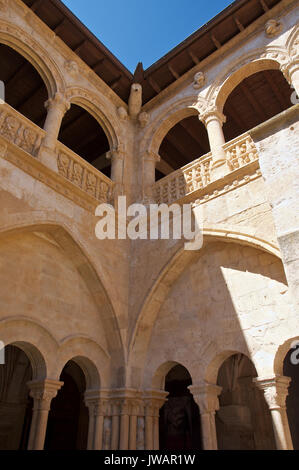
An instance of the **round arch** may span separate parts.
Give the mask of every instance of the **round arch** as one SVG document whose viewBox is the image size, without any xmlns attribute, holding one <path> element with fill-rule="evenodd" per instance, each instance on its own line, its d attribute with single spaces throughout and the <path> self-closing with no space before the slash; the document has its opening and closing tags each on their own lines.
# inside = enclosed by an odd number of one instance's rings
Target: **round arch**
<svg viewBox="0 0 299 470">
<path fill-rule="evenodd" d="M 161 306 L 166 298 L 173 284 L 187 267 L 198 260 L 201 255 L 202 250 L 192 251 L 188 251 L 181 247 L 176 253 L 166 264 L 160 272 L 160 276 L 153 285 L 149 294 L 146 298 L 140 311 L 133 334 L 131 338 L 129 350 L 129 375 L 134 368 L 143 370 L 146 360 L 147 349 L 151 336 L 152 329 Z M 255 248 L 258 248 L 275 256 L 280 259 L 279 250 L 274 248 L 271 244 L 264 241 L 260 243 L 256 238 L 247 234 L 242 234 L 232 233 L 215 229 L 211 230 L 203 229 L 204 240 L 209 242 L 218 241 L 229 243 L 235 243 Z M 247 349 L 245 354 L 248 355 Z M 136 382 L 136 375 L 134 379 Z"/>
<path fill-rule="evenodd" d="M 290 349 L 294 346 L 295 346 L 295 343 L 299 344 L 299 336 L 295 336 L 286 340 L 284 343 L 279 346 L 277 350 L 274 358 L 273 367 L 274 374 L 278 376 L 283 376 L 283 370 L 284 360 Z"/>
<path fill-rule="evenodd" d="M 12 48 L 26 59 L 39 73 L 47 89 L 49 98 L 55 95 L 56 91 L 64 93 L 65 83 L 58 69 L 45 50 L 41 47 L 39 43 L 33 39 L 24 31 L 20 28 L 12 24 L 1 21 L 0 26 L 0 42 Z"/>
<path fill-rule="evenodd" d="M 269 69 L 274 69 L 279 70 L 281 66 L 285 64 L 288 60 L 288 53 L 283 47 L 269 47 L 265 49 L 259 49 L 251 52 L 244 58 L 235 60 L 226 68 L 224 73 L 219 78 L 211 87 L 207 95 L 206 99 L 212 106 L 216 106 L 219 111 L 222 112 L 226 99 L 235 87 L 244 79 L 257 72 Z"/>
<path fill-rule="evenodd" d="M 46 233 L 51 236 L 56 243 L 63 249 L 66 255 L 71 258 L 74 265 L 80 270 L 81 276 L 84 272 L 84 280 L 99 309 L 105 319 L 107 346 L 108 344 L 108 351 L 113 351 L 114 356 L 117 357 L 119 367 L 124 366 L 124 350 L 117 318 L 108 293 L 101 279 L 104 274 L 104 270 L 99 265 L 100 273 L 95 269 L 86 252 L 86 249 L 79 240 L 78 234 L 73 233 L 72 228 L 66 225 L 64 220 L 58 220 L 55 213 L 52 218 L 46 213 L 44 220 L 40 213 L 37 219 L 33 214 L 28 214 L 28 221 L 26 218 L 21 222 L 17 217 L 13 217 L 8 226 L 2 228 L 0 232 L 0 237 L 4 237 L 10 234 L 17 233 L 23 231 L 38 231 Z M 97 351 L 101 351 L 107 362 L 107 355 L 101 346 L 97 344 Z M 117 381 L 117 377 L 110 377 L 113 382 Z M 82 348 L 76 355 L 82 356 Z M 53 366 L 54 369 L 57 373 L 57 365 Z M 116 367 L 113 373 L 117 374 Z M 89 338 L 88 341 L 95 342 Z M 68 356 L 67 360 L 72 358 Z"/>
<path fill-rule="evenodd" d="M 1 340 L 6 346 L 9 345 L 15 346 L 22 350 L 27 356 L 31 363 L 33 376 L 32 377 L 33 380 L 43 380 L 50 375 L 54 365 L 58 347 L 58 343 L 46 329 L 30 319 L 19 317 L 14 317 L 0 321 L 0 334 Z"/>
<path fill-rule="evenodd" d="M 111 106 L 107 103 L 103 100 L 100 100 L 99 96 L 87 90 L 77 87 L 75 87 L 66 89 L 66 99 L 71 103 L 81 107 L 92 116 L 93 116 L 102 128 L 108 140 L 111 150 L 119 149 L 122 145 L 122 134 L 121 129 L 115 116 L 111 112 Z"/>
<path fill-rule="evenodd" d="M 171 128 L 172 128 L 180 121 L 190 116 L 198 115 L 198 108 L 199 104 L 202 106 L 207 104 L 206 100 L 194 94 L 195 95 L 188 96 L 174 102 L 165 110 L 158 114 L 145 134 L 143 141 L 143 152 L 147 149 L 151 152 L 158 154 L 161 143 Z"/>
<path fill-rule="evenodd" d="M 94 340 L 90 338 L 77 335 L 67 338 L 63 341 L 59 350 L 57 359 L 56 370 L 56 376 L 59 377 L 66 363 L 73 360 L 82 370 L 84 374 L 86 382 L 86 389 L 98 389 L 101 387 L 109 387 L 110 357 L 108 353 Z"/>
</svg>

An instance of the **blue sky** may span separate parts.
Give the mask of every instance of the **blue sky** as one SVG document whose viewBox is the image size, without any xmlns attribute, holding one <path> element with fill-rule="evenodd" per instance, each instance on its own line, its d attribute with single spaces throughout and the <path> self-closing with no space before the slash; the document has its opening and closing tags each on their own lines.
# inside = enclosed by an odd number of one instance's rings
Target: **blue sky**
<svg viewBox="0 0 299 470">
<path fill-rule="evenodd" d="M 66 5 L 100 40 L 129 70 L 133 72 L 138 62 L 143 61 L 144 69 L 148 67 L 225 8 L 233 2 L 231 0 L 112 0 L 63 0 Z"/>
</svg>

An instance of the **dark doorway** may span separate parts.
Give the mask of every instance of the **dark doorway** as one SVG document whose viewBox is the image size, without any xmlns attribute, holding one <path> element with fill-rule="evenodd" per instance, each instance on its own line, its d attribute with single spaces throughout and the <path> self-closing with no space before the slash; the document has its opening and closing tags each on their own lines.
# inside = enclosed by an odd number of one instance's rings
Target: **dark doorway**
<svg viewBox="0 0 299 470">
<path fill-rule="evenodd" d="M 188 386 L 192 384 L 192 380 L 188 370 L 179 364 L 170 370 L 165 379 L 165 390 L 169 392 L 166 402 L 161 409 L 160 414 L 159 426 L 160 446 L 160 450 L 174 450 L 178 451 L 183 450 L 202 449 L 200 426 L 200 416 L 199 409 L 193 398 Z"/>
<path fill-rule="evenodd" d="M 10 345 L 5 347 L 5 364 L 0 365 L 0 450 L 27 450 L 31 421 L 33 404 L 33 400 L 29 395 L 29 390 L 26 384 L 32 379 L 32 369 L 30 361 L 26 354 L 16 346 Z"/>
<path fill-rule="evenodd" d="M 45 449 L 50 450 L 84 450 L 87 446 L 88 424 L 88 410 L 83 402 L 85 387 L 85 377 L 80 367 L 73 361 L 69 361 L 63 369 L 60 379 L 64 384 L 51 404 L 51 409 L 49 415 L 45 445 Z"/>
<path fill-rule="evenodd" d="M 275 442 L 272 421 L 269 409 L 266 403 L 263 392 L 256 387 L 252 379 L 257 376 L 254 365 L 244 354 L 235 354 L 227 359 L 222 365 L 219 370 L 217 384 L 223 388 L 219 398 L 220 409 L 216 412 L 216 427 L 217 433 L 218 449 L 223 450 L 271 450 L 275 449 Z"/>
<path fill-rule="evenodd" d="M 298 408 L 299 386 L 299 368 L 298 359 L 299 355 L 298 348 L 294 348 L 289 351 L 284 360 L 283 369 L 283 375 L 292 378 L 288 390 L 288 395 L 286 399 L 286 407 L 288 420 L 294 449 L 297 450 L 299 449 L 299 415 Z"/>
</svg>

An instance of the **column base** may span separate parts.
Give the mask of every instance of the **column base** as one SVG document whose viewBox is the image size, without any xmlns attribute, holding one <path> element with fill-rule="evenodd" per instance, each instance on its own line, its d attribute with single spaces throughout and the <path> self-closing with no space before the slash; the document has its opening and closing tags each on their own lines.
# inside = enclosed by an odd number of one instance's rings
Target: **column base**
<svg viewBox="0 0 299 470">
<path fill-rule="evenodd" d="M 211 173 L 211 182 L 218 180 L 222 178 L 227 175 L 230 171 L 228 164 L 226 159 L 220 159 L 212 162 Z"/>
<path fill-rule="evenodd" d="M 55 151 L 55 150 L 52 149 L 43 145 L 41 145 L 41 146 L 38 153 L 38 160 L 50 169 L 56 173 L 58 173 L 57 159 L 57 155 Z"/>
</svg>

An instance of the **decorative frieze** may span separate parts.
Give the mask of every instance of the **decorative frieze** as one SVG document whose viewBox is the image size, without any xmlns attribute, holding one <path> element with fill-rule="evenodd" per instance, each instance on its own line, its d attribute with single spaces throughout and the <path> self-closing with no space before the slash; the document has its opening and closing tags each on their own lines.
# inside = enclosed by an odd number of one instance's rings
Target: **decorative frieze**
<svg viewBox="0 0 299 470">
<path fill-rule="evenodd" d="M 58 150 L 57 165 L 59 174 L 77 186 L 83 191 L 101 202 L 109 202 L 113 193 L 113 187 L 114 185 L 112 181 L 98 170 L 91 166 L 80 157 L 62 144 L 58 143 Z"/>
<path fill-rule="evenodd" d="M 33 156 L 36 156 L 40 147 L 44 134 L 43 130 L 34 124 L 11 107 L 6 102 L 0 106 L 0 135 L 12 143 L 23 149 L 25 151 Z"/>
<path fill-rule="evenodd" d="M 209 153 L 156 182 L 154 186 L 154 192 L 157 203 L 163 203 L 170 204 L 183 198 L 194 192 L 206 188 L 211 182 L 211 166 L 212 160 L 211 153 Z M 253 141 L 248 133 L 246 133 L 223 146 L 226 153 L 227 162 L 230 170 L 232 172 L 253 162 L 258 160 L 258 155 L 257 150 Z M 218 189 L 213 190 L 211 194 L 207 193 L 203 196 L 205 201 L 217 196 L 251 180 L 251 179 L 260 176 L 260 170 L 256 169 L 255 173 L 250 172 L 250 175 L 244 175 Z"/>
</svg>

